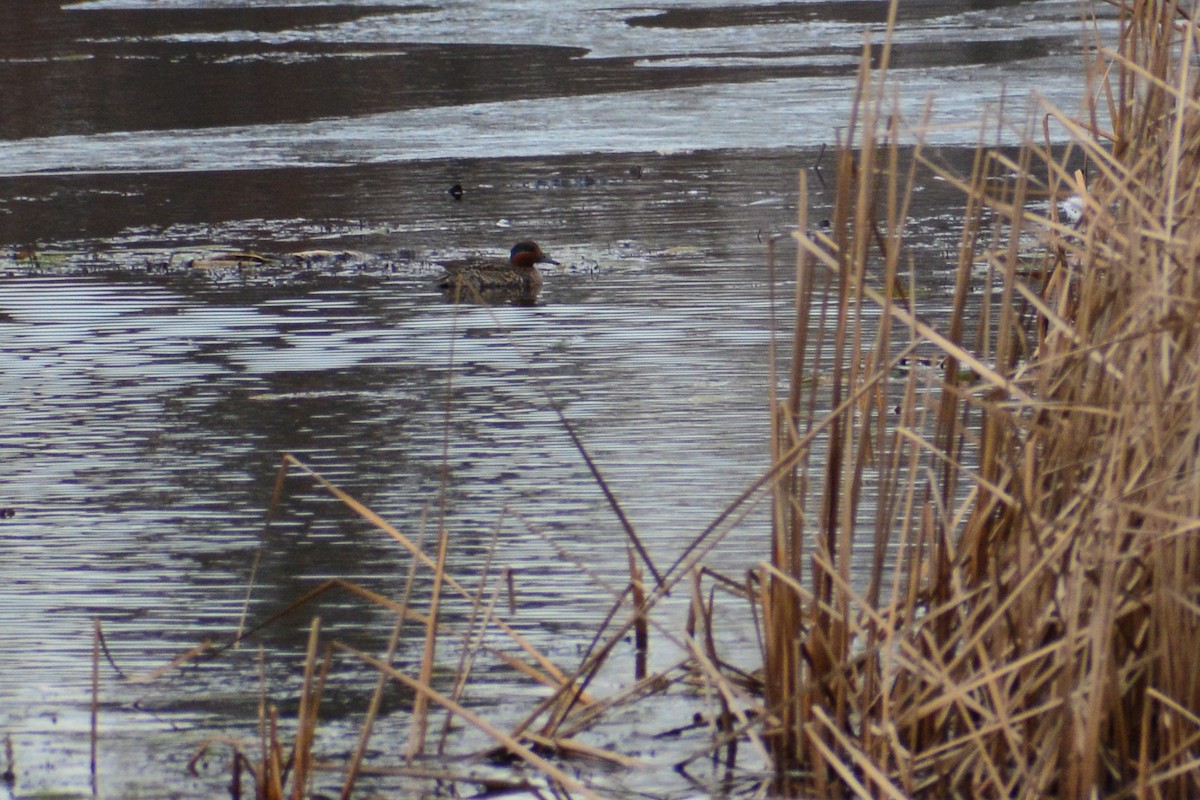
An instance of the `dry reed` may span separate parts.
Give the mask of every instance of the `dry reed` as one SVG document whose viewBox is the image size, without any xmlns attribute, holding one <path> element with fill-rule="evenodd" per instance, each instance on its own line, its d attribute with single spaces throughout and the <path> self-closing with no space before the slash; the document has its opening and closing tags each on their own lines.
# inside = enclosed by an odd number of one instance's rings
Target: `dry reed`
<svg viewBox="0 0 1200 800">
<path fill-rule="evenodd" d="M 1174 2 L 1122 6 L 1118 49 L 1101 49 L 1091 72 L 1096 97 L 1086 123 L 1050 108 L 1047 118 L 1072 136 L 1065 154 L 1029 142 L 1015 158 L 982 150 L 963 186 L 966 212 L 953 309 L 944 330 L 931 326 L 893 291 L 902 263 L 905 210 L 913 183 L 902 179 L 898 121 L 885 104 L 886 57 L 877 70 L 864 58 L 851 140 L 839 146 L 832 229 L 809 235 L 801 216 L 797 333 L 789 396 L 776 402 L 774 547 L 761 575 L 768 740 L 781 794 L 821 797 L 1193 797 L 1200 793 L 1200 367 L 1197 307 L 1200 285 L 1200 109 L 1194 65 L 1198 29 Z M 914 372 L 900 388 L 890 376 L 896 353 L 918 345 L 938 348 L 945 359 L 937 397 L 919 394 Z M 977 312 L 966 304 L 980 249 L 1002 286 Z M 1059 220 L 1055 200 L 1079 191 L 1086 209 L 1078 227 Z M 1045 243 L 1031 270 L 1019 269 L 1021 233 L 1039 232 Z M 865 578 L 855 572 L 864 542 L 878 554 Z M 810 308 L 835 332 L 811 340 Z M 918 142 L 911 164 L 939 172 Z M 1027 210 L 1037 194 L 1050 202 L 1047 216 Z M 816 289 L 822 275 L 833 276 L 831 294 Z M 1069 165 L 1083 158 L 1091 180 Z M 900 404 L 883 402 L 891 382 Z M 832 363 L 832 381 L 815 380 Z M 1100 129 L 1105 110 L 1113 129 Z"/>
</svg>

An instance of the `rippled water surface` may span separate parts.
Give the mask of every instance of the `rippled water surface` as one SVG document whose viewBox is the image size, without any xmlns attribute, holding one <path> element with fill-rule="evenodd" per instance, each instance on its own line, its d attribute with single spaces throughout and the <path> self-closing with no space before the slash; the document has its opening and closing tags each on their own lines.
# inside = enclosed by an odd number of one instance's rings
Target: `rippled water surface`
<svg viewBox="0 0 1200 800">
<path fill-rule="evenodd" d="M 581 440 L 657 566 L 664 570 L 766 467 L 770 339 L 790 336 L 788 280 L 770 287 L 766 243 L 795 227 L 798 174 L 808 173 L 813 219 L 828 211 L 829 146 L 846 118 L 865 30 L 881 31 L 885 4 L 875 2 L 665 3 L 635 7 L 584 2 L 347 2 L 311 5 L 183 0 L 101 0 L 67 5 L 35 1 L 7 11 L 0 46 L 0 509 L 0 736 L 12 736 L 16 777 L 10 796 L 91 793 L 88 756 L 93 619 L 101 621 L 112 663 L 102 663 L 98 786 L 103 797 L 220 796 L 228 782 L 227 755 L 212 756 L 190 777 L 186 761 L 207 737 L 236 736 L 255 747 L 261 641 L 270 698 L 292 717 L 307 625 L 319 613 L 326 634 L 378 653 L 392 624 L 388 614 L 336 593 L 270 626 L 250 646 L 146 684 L 119 679 L 161 666 L 204 639 L 225 640 L 238 625 L 257 558 L 247 616 L 258 622 L 333 576 L 397 598 L 410 562 L 403 549 L 305 479 L 292 475 L 272 526 L 263 527 L 282 453 L 293 454 L 414 538 L 445 514 L 449 571 L 472 589 L 486 569 L 513 568 L 518 604 L 511 623 L 566 668 L 573 667 L 627 576 L 626 535 L 555 408 Z M 981 116 L 1004 99 L 1020 122 L 1031 88 L 1071 108 L 1078 95 L 1078 4 L 1045 2 L 902 2 L 892 72 L 910 120 L 936 95 L 933 140 L 946 164 L 965 169 Z M 535 237 L 556 260 L 536 307 L 452 307 L 435 288 L 436 261 L 479 252 L 502 256 L 516 239 Z M 647 715 L 618 714 L 592 742 L 641 756 L 655 767 L 634 777 L 597 768 L 588 777 L 606 792 L 668 797 L 692 791 L 668 766 L 704 743 L 649 738 L 692 717 L 695 701 L 676 698 Z M 948 302 L 957 209 L 952 191 L 927 175 L 915 199 L 912 254 L 925 315 L 935 323 Z M 373 676 L 346 658 L 332 672 L 317 751 L 339 761 L 350 751 Z M 502 725 L 519 721 L 541 692 L 488 661 L 470 703 Z M 758 506 L 721 543 L 710 561 L 735 577 L 767 556 L 765 507 Z M 377 728 L 377 759 L 395 763 L 409 725 L 396 694 Z M 730 659 L 755 667 L 753 632 L 730 623 Z M 226 251 L 257 251 L 273 260 L 244 269 L 211 263 Z M 679 590 L 663 607 L 665 627 L 683 626 L 688 593 Z M 462 625 L 470 605 L 452 596 L 444 613 L 451 627 Z M 657 634 L 651 662 L 665 667 L 678 653 Z M 626 651 L 599 689 L 628 683 Z M 410 667 L 420 657 L 414 625 L 399 658 Z M 456 728 L 458 749 L 487 744 L 480 735 Z M 413 790 L 390 778 L 370 785 L 399 797 Z M 438 661 L 451 671 L 458 655 L 449 641 Z M 781 266 L 795 254 L 782 238 Z"/>
</svg>

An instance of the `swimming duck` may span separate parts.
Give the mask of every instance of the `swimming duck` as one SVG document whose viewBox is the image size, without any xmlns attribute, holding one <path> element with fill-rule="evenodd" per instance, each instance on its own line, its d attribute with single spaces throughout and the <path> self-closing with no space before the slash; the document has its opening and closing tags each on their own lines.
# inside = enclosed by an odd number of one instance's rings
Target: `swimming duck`
<svg viewBox="0 0 1200 800">
<path fill-rule="evenodd" d="M 523 240 L 512 246 L 508 262 L 484 259 L 473 259 L 443 263 L 447 273 L 439 284 L 452 301 L 485 302 L 511 301 L 528 304 L 535 300 L 542 284 L 542 277 L 535 264 L 539 263 L 558 264 L 543 253 L 538 244 L 531 240 Z"/>
</svg>

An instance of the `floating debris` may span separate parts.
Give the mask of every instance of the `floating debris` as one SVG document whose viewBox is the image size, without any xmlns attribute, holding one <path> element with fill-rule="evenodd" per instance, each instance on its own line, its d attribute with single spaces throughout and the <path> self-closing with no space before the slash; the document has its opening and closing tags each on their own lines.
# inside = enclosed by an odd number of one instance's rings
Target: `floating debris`
<svg viewBox="0 0 1200 800">
<path fill-rule="evenodd" d="M 239 268 L 251 265 L 264 265 L 269 263 L 274 259 L 252 252 L 232 252 L 223 254 L 210 258 L 201 258 L 191 259 L 188 263 L 190 267 L 198 269 L 216 269 Z"/>
</svg>

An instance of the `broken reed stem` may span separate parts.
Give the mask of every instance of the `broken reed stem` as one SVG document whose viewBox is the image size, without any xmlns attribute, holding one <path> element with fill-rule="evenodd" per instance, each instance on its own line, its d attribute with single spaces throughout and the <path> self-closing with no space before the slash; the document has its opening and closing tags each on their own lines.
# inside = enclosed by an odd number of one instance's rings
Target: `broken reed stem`
<svg viewBox="0 0 1200 800">
<path fill-rule="evenodd" d="M 466 689 L 477 655 L 483 647 L 489 620 L 494 615 L 503 587 L 499 585 L 495 586 L 486 605 L 483 604 L 483 593 L 487 576 L 486 565 L 480 580 L 479 595 L 472 609 L 472 614 L 464 629 L 462 650 L 450 697 L 456 703 L 460 701 Z M 452 715 L 447 712 L 443 725 L 437 749 L 438 755 L 444 755 L 452 724 Z"/>
<path fill-rule="evenodd" d="M 386 676 L 379 674 L 360 732 L 357 744 L 346 770 L 346 776 L 339 796 L 341 800 L 349 800 L 354 788 L 373 729 L 374 725 L 382 704 L 384 691 L 388 683 Z M 396 619 L 385 653 L 384 661 L 389 664 L 393 663 L 403 630 L 407 611 L 412 597 L 418 563 L 416 559 L 411 558 Z M 426 516 L 423 511 L 416 545 L 419 548 L 423 546 Z"/>
<path fill-rule="evenodd" d="M 320 617 L 313 617 L 306 652 L 299 707 L 297 714 L 297 728 L 292 750 L 292 800 L 302 800 L 306 795 L 311 776 L 311 746 L 314 737 L 319 698 L 313 687 L 317 649 L 319 641 Z"/>
<path fill-rule="evenodd" d="M 473 593 L 460 583 L 453 575 L 438 567 L 438 563 L 414 543 L 411 539 L 372 510 L 316 472 L 291 454 L 285 454 L 284 461 L 307 475 L 354 512 L 401 545 L 414 558 L 437 575 L 462 598 L 471 601 Z M 521 634 L 499 617 L 495 617 L 490 621 L 540 665 L 546 671 L 557 679 L 565 681 L 564 674 Z M 372 601 L 381 602 L 382 598 Z"/>
<path fill-rule="evenodd" d="M 264 648 L 260 641 L 258 652 L 258 706 L 257 710 L 259 751 L 261 760 L 256 782 L 256 796 L 261 795 L 264 787 L 266 766 L 268 762 L 268 749 L 266 723 L 266 715 L 265 654 Z"/>
<path fill-rule="evenodd" d="M 429 702 L 436 703 L 486 734 L 511 754 L 525 761 L 532 767 L 556 782 L 569 792 L 577 792 L 582 796 L 598 800 L 598 796 L 577 780 L 531 750 L 512 737 L 490 724 L 482 717 L 438 692 L 425 682 L 415 679 L 371 656 L 342 643 L 336 643 L 337 648 L 355 656 L 416 692 L 425 696 Z"/>
<path fill-rule="evenodd" d="M 628 566 L 630 574 L 631 603 L 635 617 L 634 629 L 635 639 L 635 681 L 639 681 L 646 677 L 649 641 L 648 624 L 646 616 L 646 596 L 642 578 L 642 573 L 639 568 L 632 549 L 627 549 Z"/>
<path fill-rule="evenodd" d="M 573 425 L 565 413 L 561 404 L 550 390 L 550 386 L 537 370 L 531 368 L 526 374 L 535 382 L 564 430 L 603 494 L 632 547 L 636 550 L 653 577 L 659 590 L 665 592 L 665 577 L 657 568 L 619 501 Z M 511 350 L 516 353 L 529 365 L 528 358 L 517 345 L 511 334 L 496 316 L 494 309 L 484 304 L 498 331 L 502 331 Z M 443 464 L 448 463 L 448 450 L 449 414 L 451 394 L 448 387 L 446 409 L 447 423 L 444 427 L 443 450 Z M 453 341 L 457 338 L 452 331 L 450 361 L 453 365 Z M 457 324 L 457 297 L 454 320 Z M 443 475 L 443 498 L 445 480 Z M 475 300 L 483 300 L 477 296 Z"/>
<path fill-rule="evenodd" d="M 630 704 L 650 695 L 660 693 L 667 686 L 686 681 L 686 669 L 690 661 L 689 657 L 683 656 L 675 663 L 663 670 L 650 675 L 620 691 L 602 699 L 588 699 L 583 708 L 573 714 L 566 725 L 561 725 L 555 733 L 557 737 L 573 737 L 584 731 L 600 719 L 611 709 Z"/>
<path fill-rule="evenodd" d="M 441 591 L 445 576 L 445 565 L 448 540 L 448 532 L 444 525 L 440 525 L 438 533 L 438 547 L 437 560 L 434 570 L 424 645 L 420 667 L 419 680 L 428 684 L 432 677 L 437 639 L 437 620 L 440 608 Z M 411 759 L 424 753 L 428 721 L 428 698 L 423 694 L 418 694 L 414 699 L 412 726 L 405 758 Z"/>
<path fill-rule="evenodd" d="M 579 666 L 572 675 L 565 679 L 551 696 L 537 705 L 525 719 L 515 727 L 512 733 L 514 737 L 529 727 L 547 709 L 552 710 L 541 730 L 541 735 L 551 738 L 566 720 L 578 703 L 582 701 L 588 688 L 617 645 L 634 624 L 634 619 L 631 615 L 619 629 L 619 634 L 610 635 L 607 641 L 603 641 L 603 635 L 618 614 L 624 603 L 624 594 L 610 606 L 606 616 L 599 626 L 587 648 Z"/>
<path fill-rule="evenodd" d="M 16 780 L 16 768 L 14 755 L 14 751 L 11 734 L 5 734 L 5 770 L 0 776 L 0 780 L 9 788 L 11 794 L 11 789 Z"/>
<path fill-rule="evenodd" d="M 231 776 L 229 788 L 231 800 L 241 800 L 242 794 L 242 773 L 244 756 L 235 746 L 233 753 L 231 768 Z"/>
<path fill-rule="evenodd" d="M 269 800 L 284 800 L 285 793 L 287 766 L 284 756 L 284 747 L 280 738 L 278 708 L 272 704 L 269 709 L 268 725 L 269 739 L 269 771 L 270 783 L 268 787 Z"/>
<path fill-rule="evenodd" d="M 515 586 L 515 570 L 511 567 L 504 567 L 503 572 L 506 589 L 506 595 L 508 602 L 508 612 L 510 616 L 515 616 L 517 609 L 517 594 Z"/>
<path fill-rule="evenodd" d="M 90 780 L 93 797 L 99 797 L 98 776 L 98 727 L 100 674 L 101 624 L 99 618 L 93 618 L 93 642 L 91 684 L 90 747 Z"/>
<path fill-rule="evenodd" d="M 505 516 L 503 511 L 492 529 L 484 563 L 480 573 L 477 589 L 471 603 L 471 612 L 464 627 L 463 640 L 458 667 L 455 672 L 455 683 L 450 697 L 456 702 L 460 700 L 469 680 L 476 656 L 483 644 L 487 628 L 493 616 L 503 587 L 499 584 L 493 589 L 491 598 L 485 606 L 483 602 L 485 590 L 490 578 L 499 535 Z M 437 749 L 439 755 L 443 754 L 451 730 L 452 714 L 446 713 Z M 512 603 L 511 583 L 509 583 L 510 614 L 515 613 Z"/>
</svg>

